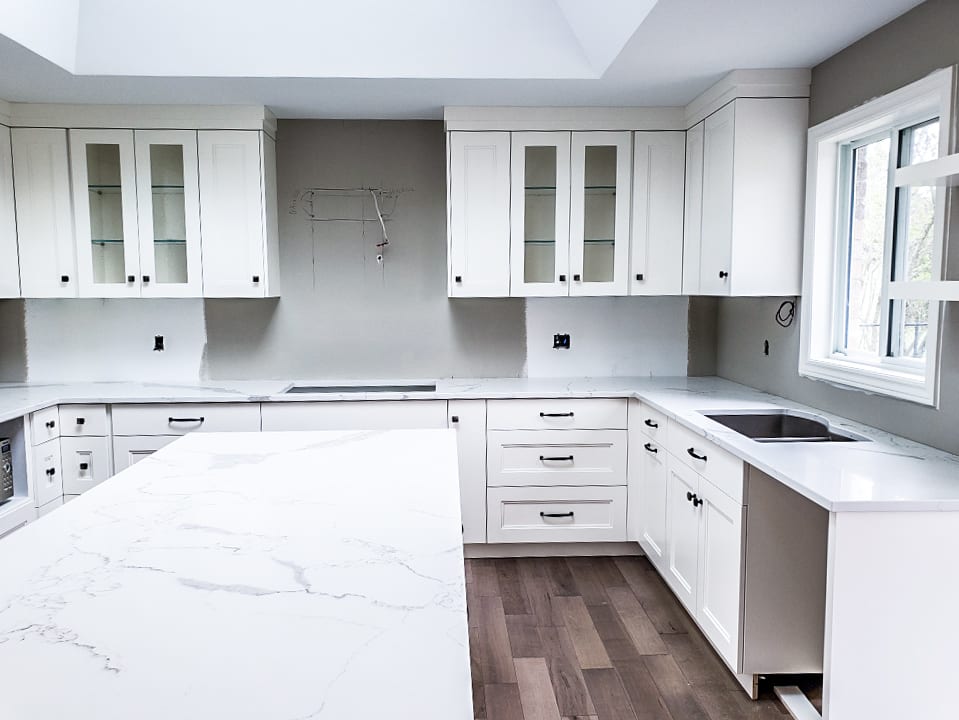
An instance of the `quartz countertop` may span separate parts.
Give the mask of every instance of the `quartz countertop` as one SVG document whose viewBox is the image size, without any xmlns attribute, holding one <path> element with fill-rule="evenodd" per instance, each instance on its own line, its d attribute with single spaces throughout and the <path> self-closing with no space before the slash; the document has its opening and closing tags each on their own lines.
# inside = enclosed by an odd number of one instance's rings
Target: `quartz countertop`
<svg viewBox="0 0 959 720">
<path fill-rule="evenodd" d="M 52 405 L 71 402 L 134 403 L 163 402 L 303 402 L 422 399 L 607 398 L 639 398 L 830 511 L 959 511 L 959 457 L 786 399 L 716 377 L 607 377 L 603 378 L 457 378 L 436 380 L 408 379 L 364 380 L 362 384 L 436 384 L 436 392 L 353 392 L 306 394 L 282 394 L 292 384 L 289 380 L 218 382 L 192 384 L 104 383 L 30 385 L 0 384 L 0 422 Z M 835 426 L 865 436 L 870 442 L 763 444 L 746 438 L 704 416 L 702 411 L 786 408 L 817 414 Z M 348 381 L 308 381 L 296 384 L 343 385 Z"/>
<path fill-rule="evenodd" d="M 4 689 L 1 715 L 12 720 L 154 720 L 215 718 L 270 720 L 419 718 L 472 719 L 471 688 L 455 433 L 447 429 L 367 432 L 217 433 L 188 435 L 0 543 L 0 676 Z"/>
</svg>

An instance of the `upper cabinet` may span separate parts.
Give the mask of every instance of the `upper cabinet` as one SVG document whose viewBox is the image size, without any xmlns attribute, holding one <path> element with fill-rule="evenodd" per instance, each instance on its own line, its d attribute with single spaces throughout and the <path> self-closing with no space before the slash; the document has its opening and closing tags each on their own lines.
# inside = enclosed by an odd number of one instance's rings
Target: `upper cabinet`
<svg viewBox="0 0 959 720">
<path fill-rule="evenodd" d="M 801 248 L 803 217 L 805 138 L 808 121 L 808 101 L 804 98 L 739 98 L 726 104 L 688 132 L 686 167 L 686 220 L 683 294 L 732 296 L 797 295 L 801 292 Z"/>
<path fill-rule="evenodd" d="M 0 298 L 20 297 L 20 283 L 15 212 L 15 207 L 12 172 L 12 150 L 10 129 L 0 124 Z"/>
</svg>

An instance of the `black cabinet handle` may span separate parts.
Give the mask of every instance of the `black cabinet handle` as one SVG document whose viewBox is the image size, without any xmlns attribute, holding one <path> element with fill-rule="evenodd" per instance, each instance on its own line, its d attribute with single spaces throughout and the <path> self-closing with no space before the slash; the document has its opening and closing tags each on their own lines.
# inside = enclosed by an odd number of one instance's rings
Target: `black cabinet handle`
<svg viewBox="0 0 959 720">
<path fill-rule="evenodd" d="M 688 454 L 695 459 L 702 461 L 707 461 L 707 455 L 699 455 L 696 453 L 694 448 L 691 447 L 686 450 Z"/>
<path fill-rule="evenodd" d="M 541 412 L 539 413 L 540 417 L 573 417 L 575 412 L 569 411 L 571 412 L 557 413 L 549 413 Z"/>
<path fill-rule="evenodd" d="M 76 418 L 76 425 L 80 426 L 85 425 L 85 418 L 81 417 L 77 417 L 79 418 Z"/>
<path fill-rule="evenodd" d="M 458 423 L 459 421 L 459 416 L 455 415 L 452 415 L 450 419 L 452 423 Z"/>
<path fill-rule="evenodd" d="M 454 282 L 458 283 L 462 283 L 462 276 L 460 275 L 456 275 L 454 279 Z"/>
<path fill-rule="evenodd" d="M 564 456 L 543 456 L 539 456 L 540 461 L 544 462 L 551 461 L 574 461 L 574 455 Z"/>
<path fill-rule="evenodd" d="M 127 281 L 128 283 L 132 283 L 135 282 L 135 276 L 133 275 L 128 275 L 127 277 Z"/>
<path fill-rule="evenodd" d="M 653 446 L 649 443 L 645 443 L 644 448 L 649 452 L 654 454 L 658 453 L 658 449 Z"/>
<path fill-rule="evenodd" d="M 582 279 L 581 278 L 580 274 L 574 274 L 573 276 L 573 280 L 577 282 L 578 282 Z"/>
<path fill-rule="evenodd" d="M 259 283 L 260 281 L 260 276 L 257 275 L 253 275 L 252 278 L 252 282 L 255 283 Z"/>
<path fill-rule="evenodd" d="M 60 280 L 61 283 L 68 283 L 69 281 L 69 276 L 67 275 L 61 275 Z"/>
<path fill-rule="evenodd" d="M 56 472 L 54 468 L 49 468 L 45 470 L 45 474 L 50 477 L 55 476 Z"/>
<path fill-rule="evenodd" d="M 697 497 L 699 496 L 694 496 L 693 500 L 692 500 L 694 507 L 699 507 L 705 502 L 701 499 Z"/>
<path fill-rule="evenodd" d="M 658 428 L 659 424 L 648 418 L 644 420 L 645 425 L 651 428 Z"/>
<path fill-rule="evenodd" d="M 142 276 L 142 280 L 145 284 L 146 283 L 150 282 L 150 276 L 148 275 L 144 275 Z"/>
<path fill-rule="evenodd" d="M 49 429 L 53 429 L 55 426 L 55 421 L 48 421 L 45 423 L 45 427 Z"/>
<path fill-rule="evenodd" d="M 543 518 L 553 518 L 574 517 L 574 513 L 575 512 L 571 511 L 566 513 L 552 513 L 540 512 L 540 516 Z"/>
<path fill-rule="evenodd" d="M 696 497 L 692 492 L 688 491 L 687 490 L 686 497 L 687 501 L 692 501 L 694 497 Z"/>
<path fill-rule="evenodd" d="M 644 274 L 640 273 L 637 273 L 635 277 L 637 281 L 643 281 L 644 279 Z"/>
<path fill-rule="evenodd" d="M 558 279 L 560 283 L 561 282 L 566 282 L 566 276 L 565 274 L 561 274 Z"/>
<path fill-rule="evenodd" d="M 85 462 L 79 464 L 79 467 L 80 471 L 87 471 L 89 468 L 89 464 Z"/>
<path fill-rule="evenodd" d="M 205 417 L 201 417 L 195 418 L 182 418 L 168 417 L 168 423 L 202 423 L 205 421 Z"/>
<path fill-rule="evenodd" d="M 719 271 L 719 277 L 722 279 L 726 279 L 729 275 L 729 273 L 725 271 Z"/>
</svg>

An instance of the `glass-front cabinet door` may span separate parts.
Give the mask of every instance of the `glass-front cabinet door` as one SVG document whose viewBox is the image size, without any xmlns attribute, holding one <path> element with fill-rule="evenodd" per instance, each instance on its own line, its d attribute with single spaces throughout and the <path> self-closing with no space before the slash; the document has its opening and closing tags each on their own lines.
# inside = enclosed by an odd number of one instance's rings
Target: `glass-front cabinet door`
<svg viewBox="0 0 959 720">
<path fill-rule="evenodd" d="M 138 216 L 141 295 L 145 297 L 196 297 L 202 295 L 197 140 L 197 132 L 188 130 L 136 130 L 135 136 L 136 178 Z"/>
<path fill-rule="evenodd" d="M 630 188 L 631 178 L 631 136 L 628 132 L 573 132 L 571 142 L 570 248 L 570 296 L 605 295 L 627 295 L 628 288 Z"/>
<path fill-rule="evenodd" d="M 569 294 L 570 186 L 570 132 L 513 132 L 511 140 L 511 201 L 510 262 L 511 272 L 510 295 L 515 296 L 564 296 Z"/>
<path fill-rule="evenodd" d="M 78 247 L 78 274 L 80 295 L 88 297 L 130 297 L 140 295 L 137 214 L 133 130 L 69 130 L 76 236 Z"/>
</svg>

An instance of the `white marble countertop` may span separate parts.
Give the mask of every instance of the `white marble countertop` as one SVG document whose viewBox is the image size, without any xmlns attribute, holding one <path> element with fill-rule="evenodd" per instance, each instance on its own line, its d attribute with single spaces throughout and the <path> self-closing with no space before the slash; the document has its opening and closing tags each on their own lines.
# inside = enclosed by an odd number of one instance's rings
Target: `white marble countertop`
<svg viewBox="0 0 959 720">
<path fill-rule="evenodd" d="M 639 398 L 831 511 L 959 511 L 959 457 L 804 405 L 719 378 L 669 378 L 615 377 L 611 378 L 507 378 L 422 380 L 418 379 L 362 381 L 362 385 L 436 383 L 436 392 L 282 394 L 291 381 L 222 381 L 194 384 L 107 383 L 31 385 L 0 384 L 0 422 L 52 405 L 70 402 L 136 403 L 161 402 L 307 402 L 348 400 L 570 398 Z M 716 410 L 759 409 L 772 407 L 789 408 L 813 413 L 827 419 L 832 425 L 866 436 L 871 442 L 835 443 L 764 444 L 750 440 L 701 415 L 701 411 Z M 333 380 L 296 383 L 341 385 L 353 383 Z"/>
<path fill-rule="evenodd" d="M 14 720 L 152 720 L 224 718 L 247 720 L 472 718 L 470 671 L 455 433 L 447 430 L 401 430 L 374 432 L 225 433 L 188 435 L 0 543 L 0 708 L 0 716 Z"/>
</svg>

